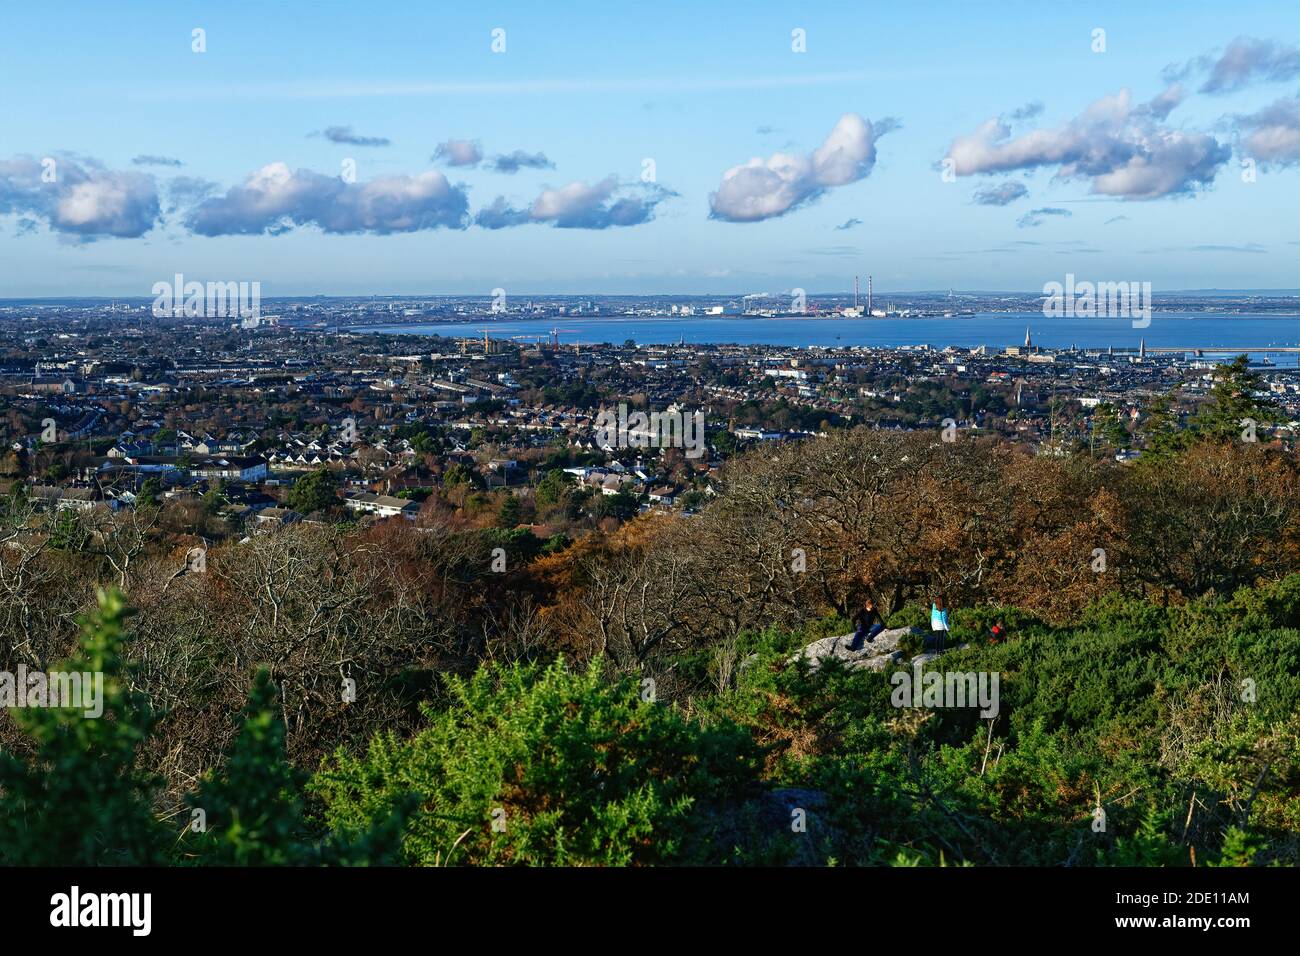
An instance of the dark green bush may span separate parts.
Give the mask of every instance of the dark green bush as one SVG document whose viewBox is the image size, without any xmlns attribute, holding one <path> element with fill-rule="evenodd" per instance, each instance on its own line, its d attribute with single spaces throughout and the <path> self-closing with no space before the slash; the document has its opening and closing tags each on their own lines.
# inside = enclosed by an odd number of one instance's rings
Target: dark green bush
<svg viewBox="0 0 1300 956">
<path fill-rule="evenodd" d="M 330 826 L 347 833 L 373 825 L 411 795 L 421 803 L 407 823 L 403 844 L 407 861 L 419 864 L 641 864 L 706 860 L 716 813 L 755 782 L 760 751 L 745 732 L 725 721 L 706 725 L 685 718 L 672 707 L 643 698 L 648 690 L 632 682 L 606 683 L 598 666 L 574 673 L 558 661 L 545 669 L 529 666 L 482 669 L 469 679 L 448 678 L 451 705 L 445 711 L 428 711 L 429 726 L 407 742 L 382 734 L 360 758 L 341 753 L 317 775 L 312 788 L 323 799 Z"/>
</svg>

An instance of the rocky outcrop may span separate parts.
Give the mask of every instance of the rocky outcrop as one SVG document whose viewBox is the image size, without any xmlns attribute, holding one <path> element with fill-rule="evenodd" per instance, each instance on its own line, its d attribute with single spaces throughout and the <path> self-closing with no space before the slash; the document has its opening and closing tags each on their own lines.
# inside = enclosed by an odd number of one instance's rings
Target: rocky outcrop
<svg viewBox="0 0 1300 956">
<path fill-rule="evenodd" d="M 858 650 L 850 650 L 853 634 L 824 638 L 807 645 L 789 659 L 792 664 L 801 658 L 807 661 L 811 671 L 818 671 L 825 661 L 833 659 L 839 661 L 847 668 L 853 670 L 861 669 L 882 670 L 890 664 L 903 658 L 903 653 L 898 648 L 900 640 L 911 631 L 910 627 L 884 630 L 871 642 L 864 641 Z"/>
<path fill-rule="evenodd" d="M 870 643 L 864 641 L 858 650 L 851 649 L 852 634 L 824 638 L 809 644 L 787 659 L 793 664 L 801 658 L 807 661 L 810 671 L 818 671 L 823 663 L 832 659 L 839 661 L 847 669 L 880 671 L 907 660 L 907 655 L 899 648 L 900 640 L 911 632 L 928 637 L 928 632 L 918 628 L 904 627 L 884 630 Z M 925 664 L 941 656 L 938 652 L 929 651 L 911 658 L 910 662 Z M 947 650 L 960 649 L 950 646 Z"/>
</svg>

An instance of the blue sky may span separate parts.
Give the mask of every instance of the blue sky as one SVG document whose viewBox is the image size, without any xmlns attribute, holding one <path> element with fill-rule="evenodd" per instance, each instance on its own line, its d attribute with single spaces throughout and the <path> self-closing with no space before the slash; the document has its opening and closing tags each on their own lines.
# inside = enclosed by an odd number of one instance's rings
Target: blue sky
<svg viewBox="0 0 1300 956">
<path fill-rule="evenodd" d="M 1161 289 L 1300 287 L 1299 15 L 1293 3 L 823 3 L 766 3 L 362 4 L 317 2 L 4 4 L 0 20 L 0 295 L 149 295 L 152 284 L 180 272 L 193 280 L 261 280 L 263 295 L 533 292 L 741 292 L 851 289 L 853 274 L 873 274 L 878 292 L 952 288 L 1036 290 L 1071 271 L 1083 279 L 1150 281 Z M 498 158 L 518 153 L 535 166 L 502 173 Z M 55 159 L 55 182 L 37 179 L 45 158 Z M 193 29 L 206 31 L 206 52 L 192 52 Z M 806 52 L 792 51 L 792 30 L 805 30 Z M 505 52 L 492 52 L 495 28 L 504 29 Z M 1094 29 L 1105 30 L 1105 52 L 1094 52 Z"/>
</svg>

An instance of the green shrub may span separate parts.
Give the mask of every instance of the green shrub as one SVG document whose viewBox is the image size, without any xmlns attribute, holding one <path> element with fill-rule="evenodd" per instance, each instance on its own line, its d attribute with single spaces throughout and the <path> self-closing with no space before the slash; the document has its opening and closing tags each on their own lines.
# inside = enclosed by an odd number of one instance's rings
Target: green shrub
<svg viewBox="0 0 1300 956">
<path fill-rule="evenodd" d="M 79 708 L 32 707 L 12 710 L 13 717 L 34 743 L 35 755 L 28 761 L 0 752 L 0 861 L 7 865 L 75 866 L 157 864 L 163 861 L 169 835 L 153 816 L 150 798 L 159 781 L 137 770 L 134 757 L 155 721 L 146 699 L 130 689 L 128 668 L 122 657 L 123 621 L 128 612 L 120 592 L 99 592 L 97 610 L 82 618 L 78 655 L 54 670 L 102 675 L 103 715 L 90 718 Z"/>
<path fill-rule="evenodd" d="M 403 844 L 407 861 L 419 864 L 616 865 L 698 861 L 707 858 L 718 809 L 741 796 L 756 776 L 760 751 L 745 732 L 724 721 L 708 727 L 687 719 L 670 706 L 642 699 L 637 683 L 605 683 L 598 664 L 578 673 L 557 662 L 542 670 L 534 666 L 484 667 L 469 679 L 447 678 L 452 703 L 446 711 L 426 710 L 430 725 L 407 742 L 381 734 L 360 758 L 341 753 L 314 778 L 313 789 L 323 799 L 329 824 L 344 834 L 372 825 L 412 795 L 421 803 L 407 823 Z"/>
<path fill-rule="evenodd" d="M 285 730 L 277 691 L 265 669 L 256 676 L 233 748 L 220 773 L 210 774 L 186 801 L 190 811 L 189 850 L 202 864 L 236 866 L 312 865 L 325 863 L 352 864 L 387 862 L 397 855 L 400 826 L 408 807 L 396 805 L 389 817 L 376 819 L 374 826 L 341 839 L 330 833 L 319 839 L 310 832 L 302 802 L 304 776 L 289 765 L 285 750 Z"/>
</svg>

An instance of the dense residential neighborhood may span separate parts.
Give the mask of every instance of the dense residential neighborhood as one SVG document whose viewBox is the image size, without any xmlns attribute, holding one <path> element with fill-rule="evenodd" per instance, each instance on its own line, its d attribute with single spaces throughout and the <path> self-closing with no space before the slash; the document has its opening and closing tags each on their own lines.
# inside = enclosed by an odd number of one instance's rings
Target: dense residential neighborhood
<svg viewBox="0 0 1300 956">
<path fill-rule="evenodd" d="M 1033 345 L 1032 330 L 1004 349 L 917 346 L 903 348 L 600 344 L 422 336 L 357 326 L 320 330 L 322 323 L 362 318 L 341 304 L 284 307 L 298 319 L 247 326 L 218 321 L 155 318 L 140 309 L 5 305 L 0 312 L 6 346 L 0 354 L 0 480 L 60 509 L 132 508 L 142 493 L 163 502 L 197 503 L 230 534 L 297 519 L 418 520 L 422 508 L 452 506 L 475 514 L 499 511 L 506 496 L 516 498 L 520 522 L 565 532 L 649 510 L 686 510 L 715 492 L 720 465 L 740 448 L 865 424 L 875 428 L 997 435 L 1044 455 L 1082 448 L 1127 462 L 1141 453 L 1135 437 L 1155 412 L 1185 417 L 1212 389 L 1221 357 L 1110 349 L 1044 349 Z M 670 415 L 703 415 L 705 441 L 693 454 L 646 431 L 641 442 L 600 440 L 598 415 L 615 406 Z M 1300 411 L 1300 381 L 1294 367 L 1257 367 L 1260 389 L 1279 409 L 1276 421 L 1261 424 L 1260 440 L 1290 442 Z M 332 491 L 305 515 L 291 507 L 294 483 L 315 471 L 329 476 Z"/>
</svg>

